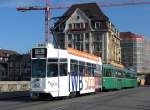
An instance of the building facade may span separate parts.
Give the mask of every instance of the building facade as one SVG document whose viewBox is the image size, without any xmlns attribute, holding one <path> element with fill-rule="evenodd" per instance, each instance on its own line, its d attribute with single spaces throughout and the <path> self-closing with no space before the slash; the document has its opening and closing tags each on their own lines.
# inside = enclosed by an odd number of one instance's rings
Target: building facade
<svg viewBox="0 0 150 110">
<path fill-rule="evenodd" d="M 72 5 L 64 14 L 61 18 L 60 17 L 56 23 L 55 23 L 53 32 L 56 39 L 60 48 L 66 49 L 67 48 L 74 48 L 78 50 L 84 51 L 98 56 L 102 57 L 103 63 L 110 63 L 112 62 L 120 64 L 121 62 L 121 56 L 120 39 L 118 30 L 115 27 L 109 20 L 109 18 L 100 10 L 99 6 L 95 3 L 89 3 L 85 4 L 82 4 Z"/>
<path fill-rule="evenodd" d="M 145 62 L 144 58 L 145 60 L 144 49 L 144 37 L 140 35 L 129 32 L 121 32 L 120 35 L 121 40 L 122 58 L 122 64 L 124 64 L 127 68 L 135 70 L 138 74 L 143 74 L 145 72 L 144 67 L 145 63 L 144 60 Z"/>
<path fill-rule="evenodd" d="M 145 84 L 150 85 L 150 40 L 149 39 L 145 39 L 144 42 L 144 51 L 145 59 L 144 63 L 145 61 L 144 66 L 144 68 L 145 72 L 144 70 L 145 74 Z"/>
<path fill-rule="evenodd" d="M 144 54 L 145 58 L 144 63 L 145 61 L 144 65 L 144 69 L 146 74 L 150 74 L 150 40 L 149 39 L 145 39 L 144 42 Z"/>
<path fill-rule="evenodd" d="M 0 81 L 23 81 L 23 80 L 25 81 L 30 80 L 31 74 L 31 59 L 30 54 L 24 54 L 20 55 L 20 54 L 14 51 L 10 50 L 0 49 Z"/>
<path fill-rule="evenodd" d="M 4 49 L 0 49 L 0 80 L 8 80 L 8 60 L 10 55 L 19 54 L 17 52 L 9 50 Z"/>
<path fill-rule="evenodd" d="M 31 76 L 31 58 L 30 54 L 24 54 L 20 55 L 12 55 L 9 57 L 8 64 L 8 73 L 9 77 L 8 77 L 9 79 L 7 80 L 14 81 L 29 81 Z"/>
</svg>

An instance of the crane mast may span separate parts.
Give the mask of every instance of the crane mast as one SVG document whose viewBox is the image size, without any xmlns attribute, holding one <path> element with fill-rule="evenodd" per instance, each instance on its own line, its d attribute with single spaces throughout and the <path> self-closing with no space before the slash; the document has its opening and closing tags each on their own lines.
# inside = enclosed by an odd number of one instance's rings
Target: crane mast
<svg viewBox="0 0 150 110">
<path fill-rule="evenodd" d="M 50 5 L 48 1 L 49 0 L 46 0 L 46 4 L 45 17 L 45 43 L 48 43 L 48 39 L 50 34 L 49 28 L 49 24 L 50 14 Z"/>
</svg>

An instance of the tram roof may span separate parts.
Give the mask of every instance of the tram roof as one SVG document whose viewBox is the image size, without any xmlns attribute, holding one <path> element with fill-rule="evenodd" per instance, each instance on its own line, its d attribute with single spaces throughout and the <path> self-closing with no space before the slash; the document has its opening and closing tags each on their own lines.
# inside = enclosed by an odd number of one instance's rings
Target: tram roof
<svg viewBox="0 0 150 110">
<path fill-rule="evenodd" d="M 114 69 L 124 71 L 125 73 L 132 74 L 136 74 L 136 72 L 132 70 L 130 70 L 126 68 L 122 68 L 116 67 L 110 64 L 103 64 L 103 67 L 111 69 Z"/>
<path fill-rule="evenodd" d="M 66 58 L 71 57 L 75 59 L 84 59 L 86 62 L 86 58 L 88 61 L 92 61 L 101 63 L 101 58 L 93 55 L 91 54 L 89 54 L 85 52 L 79 51 L 75 49 L 69 48 L 65 50 L 63 49 L 48 48 L 46 49 L 48 49 L 47 54 L 48 56 L 46 57 L 53 58 Z"/>
</svg>

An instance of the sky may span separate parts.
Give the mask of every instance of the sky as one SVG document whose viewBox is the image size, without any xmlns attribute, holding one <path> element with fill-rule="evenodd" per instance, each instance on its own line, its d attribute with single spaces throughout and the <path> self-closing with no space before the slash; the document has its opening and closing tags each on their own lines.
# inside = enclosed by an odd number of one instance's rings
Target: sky
<svg viewBox="0 0 150 110">
<path fill-rule="evenodd" d="M 43 43 L 45 38 L 44 29 L 44 12 L 42 11 L 38 11 L 20 12 L 16 11 L 16 7 L 37 5 L 43 6 L 43 1 L 41 0 L 0 0 L 0 48 L 5 49 L 12 50 L 16 51 L 20 53 L 26 53 L 38 43 Z M 150 39 L 150 27 L 149 29 L 150 23 L 150 4 L 148 5 L 136 5 L 118 7 L 101 7 L 101 9 L 104 13 L 105 15 L 109 17 L 110 20 L 120 32 L 130 31 L 131 32 L 141 35 L 143 35 L 145 38 Z M 51 4 L 61 4 L 62 6 L 70 4 L 82 2 L 82 3 L 88 1 L 86 0 L 51 0 Z M 136 1 L 134 0 L 88 0 L 89 2 L 93 2 L 97 1 L 97 3 L 118 3 L 132 1 Z M 66 10 L 67 9 L 64 9 L 60 10 L 51 10 L 51 13 L 52 17 L 59 16 L 61 16 Z M 145 1 L 150 2 L 150 0 L 135 0 L 138 1 Z"/>
</svg>

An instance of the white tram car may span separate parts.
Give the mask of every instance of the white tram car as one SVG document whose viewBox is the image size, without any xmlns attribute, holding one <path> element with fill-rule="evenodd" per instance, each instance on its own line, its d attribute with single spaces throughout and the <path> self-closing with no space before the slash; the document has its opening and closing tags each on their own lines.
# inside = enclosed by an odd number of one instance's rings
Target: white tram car
<svg viewBox="0 0 150 110">
<path fill-rule="evenodd" d="M 47 94 L 53 97 L 60 97 L 80 94 L 91 93 L 102 89 L 102 85 L 101 81 L 102 77 L 102 65 L 101 58 L 87 53 L 76 50 L 72 48 L 69 48 L 66 50 L 52 48 L 54 47 L 49 44 L 45 44 L 47 45 L 39 45 L 35 48 L 32 49 L 32 56 L 31 54 L 32 60 L 32 65 L 31 86 L 31 97 L 38 96 L 45 94 Z"/>
</svg>

